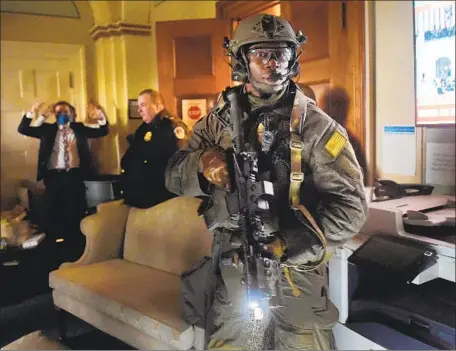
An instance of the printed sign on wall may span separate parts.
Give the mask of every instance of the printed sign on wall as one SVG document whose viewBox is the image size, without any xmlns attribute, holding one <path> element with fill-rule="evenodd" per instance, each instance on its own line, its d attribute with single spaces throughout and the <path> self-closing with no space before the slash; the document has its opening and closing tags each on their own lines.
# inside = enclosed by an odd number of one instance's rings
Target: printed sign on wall
<svg viewBox="0 0 456 351">
<path fill-rule="evenodd" d="M 193 125 L 201 118 L 206 115 L 207 112 L 206 99 L 182 99 L 182 118 L 184 122 L 190 130 L 193 129 Z"/>
<path fill-rule="evenodd" d="M 382 169 L 384 173 L 391 174 L 398 174 L 412 176 L 416 174 L 416 127 L 407 125 L 403 126 L 399 125 L 385 125 L 384 127 L 382 145 Z"/>
</svg>

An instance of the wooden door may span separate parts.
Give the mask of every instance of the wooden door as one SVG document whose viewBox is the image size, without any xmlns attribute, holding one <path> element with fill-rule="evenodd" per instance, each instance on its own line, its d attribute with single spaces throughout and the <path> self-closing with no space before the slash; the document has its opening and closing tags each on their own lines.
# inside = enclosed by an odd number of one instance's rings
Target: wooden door
<svg viewBox="0 0 456 351">
<path fill-rule="evenodd" d="M 224 52 L 223 43 L 224 37 L 230 37 L 230 20 L 202 19 L 200 20 L 187 20 L 156 22 L 158 73 L 159 89 L 165 101 L 166 107 L 176 116 L 182 117 L 182 99 L 205 99 L 207 103 L 207 112 L 215 101 L 219 93 L 231 84 L 231 75 L 227 57 Z"/>
<path fill-rule="evenodd" d="M 75 105 L 79 115 L 79 120 L 85 120 L 85 107 L 86 103 L 84 65 L 84 50 L 82 46 L 76 45 L 1 41 L 1 113 L 0 117 L 1 133 L 1 209 L 9 209 L 15 205 L 17 189 L 21 181 L 27 180 L 35 182 L 38 158 L 39 140 L 21 135 L 16 131 L 24 113 L 28 111 L 34 102 L 39 99 L 47 104 L 65 100 Z"/>
<path fill-rule="evenodd" d="M 308 38 L 308 42 L 302 46 L 304 51 L 300 58 L 300 65 L 301 73 L 297 83 L 308 85 L 314 90 L 318 105 L 347 129 L 361 165 L 367 174 L 367 169 L 365 153 L 365 96 L 364 79 L 365 75 L 364 6 L 364 1 L 335 1 L 281 1 L 281 15 L 290 21 L 295 30 L 301 30 Z"/>
</svg>

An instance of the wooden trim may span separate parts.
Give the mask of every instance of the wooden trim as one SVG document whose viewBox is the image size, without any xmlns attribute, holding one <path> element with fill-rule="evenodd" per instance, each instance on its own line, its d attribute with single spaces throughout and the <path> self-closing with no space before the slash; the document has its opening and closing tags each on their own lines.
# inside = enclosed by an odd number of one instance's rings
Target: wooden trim
<svg viewBox="0 0 456 351">
<path fill-rule="evenodd" d="M 243 1 L 225 0 L 221 0 L 216 2 L 216 19 L 234 19 L 239 20 L 247 17 L 256 13 L 260 13 L 269 8 L 281 3 L 281 1 Z"/>
<path fill-rule="evenodd" d="M 98 25 L 94 27 L 89 31 L 94 41 L 95 40 L 105 37 L 128 35 L 149 36 L 151 33 L 151 26 L 149 25 L 138 24 L 121 22 L 116 22 L 118 23 L 113 23 L 102 26 Z"/>
<path fill-rule="evenodd" d="M 331 77 L 331 63 L 329 58 L 323 58 L 323 59 L 306 62 L 300 62 L 300 71 L 299 82 L 304 83 L 309 85 L 314 84 L 326 83 L 330 81 Z"/>
<path fill-rule="evenodd" d="M 366 118 L 369 118 L 366 114 L 366 59 L 365 54 L 366 46 L 365 33 L 366 35 L 365 26 L 365 2 L 358 2 L 356 8 L 351 10 L 351 14 L 350 21 L 356 22 L 357 26 L 357 30 L 354 31 L 357 39 L 353 38 L 349 41 L 354 47 L 353 51 L 355 72 L 354 77 L 354 84 L 360 88 L 355 90 L 354 102 L 357 106 L 355 111 L 356 121 L 359 127 L 358 134 L 363 154 L 366 155 Z M 358 45 L 354 45 L 357 41 Z"/>
</svg>

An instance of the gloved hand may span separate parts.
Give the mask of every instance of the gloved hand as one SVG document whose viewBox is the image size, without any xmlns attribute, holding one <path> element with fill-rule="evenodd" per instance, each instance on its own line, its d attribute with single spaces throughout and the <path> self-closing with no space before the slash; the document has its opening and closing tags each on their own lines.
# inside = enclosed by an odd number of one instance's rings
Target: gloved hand
<svg viewBox="0 0 456 351">
<path fill-rule="evenodd" d="M 290 265 L 296 266 L 305 265 L 314 262 L 320 261 L 323 257 L 325 252 L 322 246 L 318 245 L 312 245 L 312 246 L 304 249 L 296 250 L 291 249 L 287 250 L 286 255 L 286 263 Z"/>
<path fill-rule="evenodd" d="M 281 238 L 277 237 L 270 243 L 263 246 L 263 250 L 266 252 L 273 254 L 277 260 L 280 260 L 284 254 L 284 253 L 286 249 L 286 245 L 284 241 Z"/>
<path fill-rule="evenodd" d="M 231 187 L 226 154 L 223 150 L 213 148 L 206 151 L 201 155 L 199 163 L 199 169 L 203 174 L 207 181 L 221 188 L 224 188 L 229 191 Z"/>
<path fill-rule="evenodd" d="M 272 254 L 278 262 L 283 255 L 286 248 L 285 244 L 280 238 L 276 238 L 270 243 L 263 246 L 259 249 L 266 253 Z M 242 259 L 240 259 L 238 250 L 241 246 L 241 242 L 240 238 L 236 235 L 232 235 L 230 241 L 230 245 L 231 249 L 230 253 L 229 253 L 232 259 L 234 266 L 241 270 L 243 269 L 243 264 Z"/>
<path fill-rule="evenodd" d="M 306 228 L 301 225 L 297 224 L 298 225 L 287 228 L 283 230 L 283 236 L 286 243 L 286 249 L 282 258 L 282 261 L 290 265 L 297 266 L 307 264 L 318 261 L 322 258 L 325 253 L 320 241 L 315 235 Z"/>
</svg>

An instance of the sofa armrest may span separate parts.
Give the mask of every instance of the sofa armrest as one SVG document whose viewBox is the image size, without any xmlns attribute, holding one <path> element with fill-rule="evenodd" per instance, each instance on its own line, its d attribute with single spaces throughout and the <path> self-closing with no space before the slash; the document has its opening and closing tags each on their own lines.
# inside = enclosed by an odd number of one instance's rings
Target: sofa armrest
<svg viewBox="0 0 456 351">
<path fill-rule="evenodd" d="M 97 208 L 97 213 L 84 218 L 81 222 L 81 230 L 86 237 L 86 244 L 85 249 L 81 257 L 76 261 L 63 263 L 59 268 L 64 268 L 80 266 L 117 258 L 121 257 L 121 252 L 129 210 L 129 206 L 123 204 L 123 200 L 119 200 L 101 204 Z"/>
</svg>

